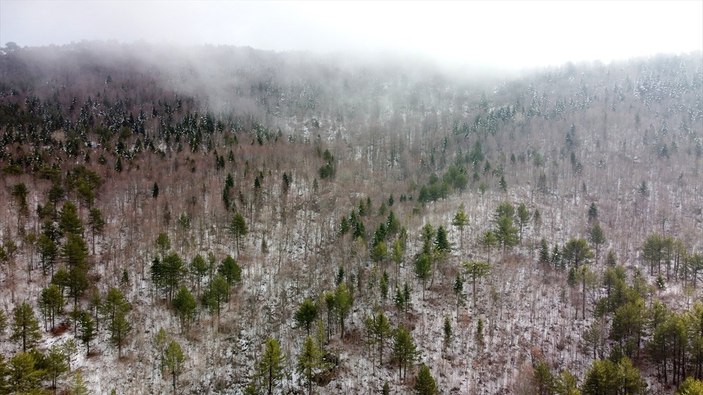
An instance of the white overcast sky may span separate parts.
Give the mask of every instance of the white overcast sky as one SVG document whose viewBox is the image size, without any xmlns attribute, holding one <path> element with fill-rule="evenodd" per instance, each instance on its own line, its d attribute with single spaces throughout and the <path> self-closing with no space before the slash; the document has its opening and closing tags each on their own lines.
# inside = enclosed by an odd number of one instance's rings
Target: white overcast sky
<svg viewBox="0 0 703 395">
<path fill-rule="evenodd" d="M 65 1 L 0 0 L 0 46 L 11 40 L 22 46 L 62 44 L 84 40 L 117 40 L 121 42 L 145 41 L 193 44 L 227 44 L 273 50 L 308 50 L 316 52 L 377 52 L 415 53 L 454 64 L 461 63 L 508 68 L 521 68 L 561 64 L 568 61 L 610 60 L 653 55 L 659 53 L 679 53 L 703 50 L 703 0 L 673 1 L 458 1 L 442 2 L 368 1 L 250 2 L 216 1 L 138 1 L 133 0 Z"/>
</svg>

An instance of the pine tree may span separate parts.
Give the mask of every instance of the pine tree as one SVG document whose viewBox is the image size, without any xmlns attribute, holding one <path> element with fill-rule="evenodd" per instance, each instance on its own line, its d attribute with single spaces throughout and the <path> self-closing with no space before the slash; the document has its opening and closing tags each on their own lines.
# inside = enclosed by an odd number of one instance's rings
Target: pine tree
<svg viewBox="0 0 703 395">
<path fill-rule="evenodd" d="M 539 258 L 539 262 L 543 264 L 546 264 L 550 263 L 550 253 L 548 245 L 546 239 L 542 238 L 540 242 Z"/>
<path fill-rule="evenodd" d="M 27 197 L 29 192 L 25 184 L 23 183 L 19 183 L 12 186 L 11 191 L 11 196 L 14 198 L 18 208 L 17 223 L 18 233 L 21 233 L 20 229 L 21 227 L 21 218 L 29 216 L 29 209 L 27 201 Z"/>
<path fill-rule="evenodd" d="M 241 268 L 238 264 L 235 259 L 228 255 L 221 263 L 218 269 L 218 273 L 222 275 L 230 286 L 241 281 Z"/>
<path fill-rule="evenodd" d="M 190 324 L 194 320 L 197 305 L 194 297 L 190 291 L 183 285 L 176 294 L 172 302 L 175 311 L 180 320 L 182 332 L 188 329 Z"/>
<path fill-rule="evenodd" d="M 436 383 L 429 369 L 425 364 L 421 364 L 415 384 L 415 393 L 419 395 L 435 395 L 439 393 Z"/>
<path fill-rule="evenodd" d="M 78 300 L 89 286 L 89 281 L 87 275 L 89 269 L 87 265 L 88 248 L 82 236 L 70 232 L 62 250 L 62 254 L 68 266 L 68 270 L 67 285 L 69 289 L 69 296 L 73 298 L 74 310 L 77 309 L 77 304 Z"/>
<path fill-rule="evenodd" d="M 383 356 L 387 340 L 393 333 L 390 322 L 386 315 L 380 310 L 378 314 L 368 317 L 364 322 L 366 328 L 369 344 L 373 349 L 373 346 L 377 346 L 379 355 L 379 365 L 383 366 Z"/>
<path fill-rule="evenodd" d="M 532 215 L 526 207 L 524 203 L 520 203 L 517 210 L 517 216 L 519 228 L 519 241 L 522 242 L 524 229 L 530 221 Z"/>
<path fill-rule="evenodd" d="M 322 353 L 314 340 L 309 336 L 307 336 L 304 342 L 300 353 L 298 357 L 297 366 L 297 371 L 302 375 L 305 380 L 309 395 L 312 394 L 313 381 L 315 371 L 321 364 Z"/>
<path fill-rule="evenodd" d="M 45 359 L 46 367 L 46 372 L 52 383 L 52 387 L 54 388 L 54 394 L 56 391 L 57 381 L 59 377 L 68 371 L 67 356 L 60 346 L 55 344 L 51 346 L 48 354 Z"/>
<path fill-rule="evenodd" d="M 222 305 L 229 300 L 229 292 L 230 290 L 229 285 L 226 280 L 221 274 L 216 274 L 204 292 L 201 298 L 204 305 L 209 309 L 211 313 L 216 313 L 219 319 Z"/>
<path fill-rule="evenodd" d="M 449 317 L 445 316 L 444 321 L 443 329 L 444 337 L 444 344 L 445 348 L 447 348 L 451 342 L 452 332 L 451 319 L 450 321 Z"/>
<path fill-rule="evenodd" d="M 546 362 L 540 359 L 534 366 L 534 374 L 537 390 L 537 395 L 550 395 L 554 394 L 555 386 L 554 378 Z"/>
<path fill-rule="evenodd" d="M 114 287 L 109 289 L 101 306 L 102 315 L 104 316 L 108 323 L 108 325 L 114 321 L 119 314 L 125 314 L 131 310 L 131 306 L 120 289 Z"/>
<path fill-rule="evenodd" d="M 106 223 L 99 208 L 90 208 L 89 215 L 89 219 L 88 224 L 91 231 L 92 241 L 92 254 L 95 255 L 95 243 L 96 235 L 103 233 Z"/>
<path fill-rule="evenodd" d="M 345 321 L 351 310 L 353 303 L 353 297 L 351 293 L 346 284 L 342 283 L 337 288 L 335 292 L 335 306 L 338 316 L 340 322 L 341 334 L 341 339 L 344 340 L 345 330 Z"/>
<path fill-rule="evenodd" d="M 258 375 L 262 378 L 264 387 L 266 388 L 266 393 L 269 395 L 273 395 L 273 389 L 278 381 L 283 377 L 284 362 L 285 358 L 282 352 L 279 341 L 273 338 L 267 338 L 265 345 L 265 350 L 259 363 L 258 368 Z"/>
<path fill-rule="evenodd" d="M 78 312 L 78 322 L 79 334 L 78 338 L 83 342 L 87 349 L 86 355 L 90 355 L 90 343 L 97 335 L 94 322 L 90 314 L 86 312 Z"/>
<path fill-rule="evenodd" d="M 160 232 L 162 233 L 159 233 L 155 242 L 156 247 L 159 252 L 160 257 L 163 258 L 165 257 L 167 251 L 170 250 L 171 246 L 171 242 L 169 237 L 167 233 Z"/>
<path fill-rule="evenodd" d="M 598 219 L 598 209 L 595 203 L 593 201 L 589 207 L 587 216 L 588 220 L 589 223 Z"/>
<path fill-rule="evenodd" d="M 157 288 L 164 290 L 169 301 L 172 299 L 173 293 L 179 285 L 185 270 L 183 262 L 180 256 L 177 253 L 173 252 L 166 256 L 160 261 L 157 256 L 152 265 L 151 272 L 152 280 Z"/>
<path fill-rule="evenodd" d="M 498 244 L 498 239 L 495 232 L 488 230 L 482 236 L 480 242 L 483 247 L 488 251 L 487 261 L 490 263 L 490 257 L 491 249 Z"/>
<path fill-rule="evenodd" d="M 89 392 L 81 373 L 79 369 L 75 375 L 73 384 L 70 390 L 70 395 L 88 395 Z"/>
<path fill-rule="evenodd" d="M 384 270 L 379 283 L 379 287 L 380 289 L 382 302 L 385 304 L 385 300 L 386 300 L 388 296 L 389 286 L 389 278 L 388 273 Z"/>
<path fill-rule="evenodd" d="M 163 358 L 163 366 L 170 372 L 172 379 L 172 383 L 174 394 L 177 393 L 177 385 L 178 377 L 182 372 L 184 368 L 184 364 L 186 357 L 179 343 L 172 339 L 165 350 Z"/>
<path fill-rule="evenodd" d="M 59 214 L 59 228 L 64 235 L 70 235 L 68 234 L 78 235 L 82 236 L 84 229 L 83 223 L 78 214 L 76 206 L 72 202 L 68 201 L 64 203 L 64 204 Z"/>
<path fill-rule="evenodd" d="M 299 327 L 305 328 L 307 336 L 310 336 L 310 329 L 313 322 L 317 319 L 318 313 L 318 308 L 314 301 L 310 298 L 306 298 L 301 304 L 296 312 L 294 316 L 295 320 Z"/>
<path fill-rule="evenodd" d="M 13 310 L 14 321 L 12 327 L 12 334 L 10 339 L 14 341 L 21 340 L 22 352 L 26 352 L 28 348 L 33 348 L 34 346 L 41 337 L 39 325 L 32 308 L 27 302 L 23 302 Z"/>
<path fill-rule="evenodd" d="M 472 283 L 472 290 L 473 304 L 474 310 L 476 307 L 476 284 L 477 280 L 486 276 L 490 273 L 491 266 L 487 262 L 477 261 L 465 261 L 463 265 L 468 275 L 471 279 Z"/>
<path fill-rule="evenodd" d="M 19 352 L 9 361 L 8 371 L 8 381 L 12 394 L 22 394 L 41 393 L 40 387 L 42 378 L 45 372 L 39 368 L 38 363 L 33 353 Z"/>
<path fill-rule="evenodd" d="M 237 254 L 239 256 L 241 238 L 247 235 L 248 229 L 244 217 L 240 213 L 236 213 L 233 218 L 229 226 L 229 232 L 235 239 Z"/>
<path fill-rule="evenodd" d="M 457 301 L 456 303 L 457 307 L 457 318 L 459 314 L 459 309 L 462 304 L 464 297 L 463 290 L 464 282 L 463 278 L 460 273 L 457 273 L 453 287 L 453 291 L 456 297 Z"/>
<path fill-rule="evenodd" d="M 41 291 L 39 302 L 40 309 L 45 318 L 45 328 L 47 321 L 52 329 L 55 325 L 55 318 L 62 312 L 65 302 L 60 288 L 55 284 L 50 284 Z"/>
<path fill-rule="evenodd" d="M 494 234 L 498 245 L 501 246 L 504 252 L 509 248 L 513 247 L 518 244 L 519 240 L 518 235 L 518 229 L 514 226 L 512 216 L 502 215 L 496 219 Z"/>
<path fill-rule="evenodd" d="M 600 246 L 606 242 L 606 239 L 603 231 L 599 223 L 596 222 L 589 231 L 588 238 L 591 243 L 595 248 L 595 262 L 597 265 L 600 250 Z"/>
<path fill-rule="evenodd" d="M 415 262 L 415 274 L 417 278 L 421 281 L 423 288 L 423 301 L 425 297 L 426 284 L 431 275 L 432 265 L 430 255 L 427 253 L 423 253 L 418 256 Z"/>
<path fill-rule="evenodd" d="M 458 228 L 460 232 L 460 248 L 463 252 L 464 229 L 468 224 L 468 217 L 465 211 L 464 205 L 462 203 L 459 208 L 454 217 L 452 223 L 452 225 Z"/>
<path fill-rule="evenodd" d="M 41 234 L 38 239 L 37 246 L 39 251 L 40 259 L 40 263 L 42 267 L 43 273 L 46 275 L 48 272 L 52 277 L 54 273 L 54 267 L 59 251 L 55 241 L 45 234 Z"/>
<path fill-rule="evenodd" d="M 675 395 L 699 395 L 703 394 L 703 381 L 696 379 L 692 377 L 688 377 L 679 387 Z"/>
<path fill-rule="evenodd" d="M 414 341 L 409 331 L 402 326 L 397 328 L 394 334 L 393 351 L 393 356 L 399 367 L 399 380 L 408 375 L 407 374 L 408 367 L 414 363 L 418 355 Z"/>
<path fill-rule="evenodd" d="M 587 263 L 594 256 L 588 245 L 586 240 L 580 238 L 578 239 L 570 239 L 564 247 L 562 253 L 563 258 L 567 264 L 571 264 L 573 267 L 577 267 L 582 264 Z"/>
<path fill-rule="evenodd" d="M 109 324 L 108 329 L 110 333 L 110 342 L 118 348 L 118 358 L 121 358 L 121 352 L 125 342 L 128 338 L 129 333 L 132 329 L 132 326 L 129 321 L 126 315 L 126 312 L 121 312 L 116 315 L 114 320 Z"/>
<path fill-rule="evenodd" d="M 7 317 L 5 311 L 2 309 L 0 309 L 0 340 L 4 335 L 4 334 L 7 324 Z"/>
<path fill-rule="evenodd" d="M 195 276 L 195 280 L 198 298 L 200 295 L 202 280 L 208 272 L 208 266 L 205 260 L 202 255 L 198 254 L 193 259 L 191 263 L 190 272 Z"/>
</svg>

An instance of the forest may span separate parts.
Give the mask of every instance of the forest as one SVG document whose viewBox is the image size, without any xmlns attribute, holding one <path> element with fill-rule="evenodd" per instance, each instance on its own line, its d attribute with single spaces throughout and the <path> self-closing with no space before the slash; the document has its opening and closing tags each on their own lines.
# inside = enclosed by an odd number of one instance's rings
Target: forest
<svg viewBox="0 0 703 395">
<path fill-rule="evenodd" d="M 371 59 L 225 46 L 180 46 L 88 41 L 61 46 L 23 47 L 8 42 L 0 54 L 0 394 L 109 394 L 166 393 L 258 394 L 703 394 L 703 175 L 703 58 L 700 52 L 603 63 L 573 63 L 502 77 L 449 71 L 430 62 L 397 58 Z"/>
</svg>

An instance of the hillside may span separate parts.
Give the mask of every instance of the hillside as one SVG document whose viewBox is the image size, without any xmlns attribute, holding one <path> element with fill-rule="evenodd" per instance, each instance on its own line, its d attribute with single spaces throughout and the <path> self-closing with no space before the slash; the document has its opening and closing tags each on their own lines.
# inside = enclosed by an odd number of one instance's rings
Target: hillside
<svg viewBox="0 0 703 395">
<path fill-rule="evenodd" d="M 79 375 L 90 393 L 379 393 L 387 382 L 389 393 L 412 393 L 425 363 L 440 393 L 503 394 L 604 393 L 602 388 L 617 385 L 616 393 L 672 393 L 688 377 L 703 380 L 703 307 L 699 282 L 703 269 L 703 61 L 700 53 L 603 64 L 569 64 L 503 80 L 442 69 L 428 62 L 393 59 L 367 60 L 232 47 L 179 47 L 87 42 L 65 46 L 2 49 L 0 56 L 0 202 L 0 283 L 0 393 L 24 393 L 39 389 L 71 392 Z M 36 316 L 37 330 L 17 329 L 18 313 L 26 323 Z"/>
</svg>

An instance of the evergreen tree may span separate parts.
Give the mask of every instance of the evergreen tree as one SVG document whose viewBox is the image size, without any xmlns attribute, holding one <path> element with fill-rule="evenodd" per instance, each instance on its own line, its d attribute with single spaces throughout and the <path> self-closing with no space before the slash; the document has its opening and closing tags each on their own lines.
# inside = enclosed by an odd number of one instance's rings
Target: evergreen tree
<svg viewBox="0 0 703 395">
<path fill-rule="evenodd" d="M 179 285 L 185 270 L 183 262 L 180 256 L 176 252 L 172 252 L 159 261 L 158 256 L 152 264 L 151 271 L 152 280 L 157 288 L 164 290 L 169 301 L 172 299 L 173 292 Z"/>
<path fill-rule="evenodd" d="M 679 387 L 675 395 L 703 395 L 703 381 L 696 379 L 692 377 L 688 377 Z"/>
<path fill-rule="evenodd" d="M 451 246 L 448 240 L 448 235 L 446 229 L 440 225 L 437 230 L 435 240 L 435 250 L 440 254 L 448 254 L 451 250 Z"/>
<path fill-rule="evenodd" d="M 534 366 L 534 374 L 537 390 L 537 395 L 551 395 L 555 393 L 555 381 L 553 376 L 549 369 L 547 363 L 540 359 Z"/>
<path fill-rule="evenodd" d="M 8 380 L 11 391 L 10 393 L 17 394 L 28 394 L 41 393 L 41 380 L 45 373 L 43 370 L 39 369 L 35 354 L 24 352 L 16 353 L 9 362 L 8 371 Z"/>
<path fill-rule="evenodd" d="M 97 234 L 102 234 L 104 230 L 106 223 L 99 208 L 90 208 L 89 215 L 89 219 L 88 224 L 91 231 L 92 241 L 92 254 L 95 255 L 95 240 Z"/>
<path fill-rule="evenodd" d="M 77 234 L 69 233 L 62 250 L 62 254 L 68 266 L 68 275 L 66 285 L 69 289 L 69 296 L 73 298 L 74 310 L 77 309 L 77 304 L 78 300 L 89 286 L 89 281 L 87 275 L 89 269 L 87 263 L 88 248 L 82 236 Z"/>
<path fill-rule="evenodd" d="M 393 245 L 392 259 L 395 264 L 396 270 L 395 283 L 395 287 L 398 287 L 398 282 L 400 266 L 402 262 L 404 253 L 404 249 L 402 243 L 400 239 L 396 239 Z"/>
<path fill-rule="evenodd" d="M 399 379 L 406 377 L 408 368 L 414 363 L 418 355 L 414 341 L 409 331 L 402 326 L 397 328 L 394 334 L 393 351 L 393 356 L 399 368 Z"/>
<path fill-rule="evenodd" d="M 177 392 L 177 383 L 179 375 L 183 372 L 186 357 L 179 343 L 174 340 L 171 340 L 165 350 L 163 358 L 163 366 L 170 372 L 172 379 L 172 383 L 174 394 Z"/>
<path fill-rule="evenodd" d="M 345 321 L 351 310 L 353 303 L 353 297 L 351 293 L 346 284 L 342 283 L 336 289 L 334 299 L 335 297 L 335 306 L 338 316 L 340 324 L 341 332 L 341 339 L 344 340 L 345 330 Z"/>
<path fill-rule="evenodd" d="M 452 225 L 458 228 L 460 232 L 460 248 L 463 252 L 464 229 L 468 224 L 468 217 L 465 211 L 464 205 L 462 203 L 459 208 L 454 217 L 452 223 Z"/>
<path fill-rule="evenodd" d="M 455 281 L 453 287 L 453 291 L 456 296 L 457 302 L 456 301 L 457 309 L 457 318 L 459 314 L 459 309 L 462 304 L 464 297 L 463 290 L 464 282 L 463 278 L 459 272 L 456 276 Z"/>
<path fill-rule="evenodd" d="M 277 382 L 283 377 L 284 362 L 285 358 L 282 352 L 279 341 L 273 338 L 267 338 L 264 352 L 258 366 L 258 375 L 262 378 L 264 386 L 268 395 L 272 395 Z"/>
<path fill-rule="evenodd" d="M 12 327 L 12 334 L 10 339 L 13 341 L 21 341 L 22 352 L 27 352 L 28 347 L 30 349 L 34 347 L 37 341 L 41 339 L 41 334 L 38 322 L 31 306 L 27 302 L 23 302 L 13 310 L 14 321 Z"/>
<path fill-rule="evenodd" d="M 76 235 L 82 235 L 84 231 L 84 227 L 82 221 L 79 217 L 76 206 L 72 202 L 68 201 L 64 203 L 64 204 L 59 214 L 59 229 L 61 230 L 62 234 L 67 235 L 71 234 Z"/>
<path fill-rule="evenodd" d="M 490 263 L 490 257 L 491 249 L 498 244 L 498 239 L 495 232 L 488 230 L 482 236 L 480 242 L 483 247 L 488 251 L 487 261 Z"/>
<path fill-rule="evenodd" d="M 530 220 L 532 216 L 528 209 L 526 207 L 524 203 L 520 203 L 517 209 L 517 217 L 519 228 L 519 241 L 522 242 L 524 228 L 526 227 Z"/>
<path fill-rule="evenodd" d="M 596 222 L 589 230 L 588 238 L 590 242 L 595 248 L 595 262 L 597 265 L 600 250 L 600 246 L 606 242 L 606 239 L 603 231 L 599 223 Z"/>
<path fill-rule="evenodd" d="M 439 393 L 436 383 L 430 372 L 429 368 L 423 363 L 420 367 L 417 377 L 414 389 L 416 394 L 421 395 L 435 395 Z"/>
<path fill-rule="evenodd" d="M 593 258 L 593 253 L 585 240 L 581 238 L 577 239 L 571 238 L 563 248 L 562 254 L 564 261 L 574 267 L 577 267 L 582 264 L 587 263 Z"/>
<path fill-rule="evenodd" d="M 241 238 L 247 235 L 248 229 L 244 217 L 240 213 L 236 213 L 233 218 L 229 226 L 229 232 L 235 239 L 237 254 L 239 257 L 240 246 L 240 242 Z"/>
<path fill-rule="evenodd" d="M 314 373 L 321 363 L 322 353 L 314 340 L 309 336 L 307 336 L 303 344 L 300 354 L 299 354 L 296 368 L 305 380 L 309 395 L 311 395 L 314 380 Z"/>
<path fill-rule="evenodd" d="M 447 348 L 451 342 L 452 332 L 451 319 L 450 321 L 449 317 L 445 316 L 444 321 L 443 329 L 444 337 L 444 344 L 445 348 Z"/>
<path fill-rule="evenodd" d="M 421 253 L 418 257 L 415 262 L 415 274 L 422 284 L 423 288 L 423 301 L 425 297 L 426 284 L 431 275 L 432 265 L 430 255 L 426 253 Z"/>
<path fill-rule="evenodd" d="M 14 198 L 18 208 L 17 223 L 18 233 L 21 233 L 21 218 L 29 216 L 29 208 L 27 202 L 27 198 L 29 191 L 24 183 L 19 183 L 11 186 L 11 196 Z"/>
<path fill-rule="evenodd" d="M 295 320 L 299 327 L 305 328 L 307 336 L 310 336 L 310 329 L 313 322 L 317 319 L 318 313 L 318 308 L 314 301 L 310 298 L 306 298 L 301 304 L 297 310 L 294 315 Z"/>
<path fill-rule="evenodd" d="M 101 306 L 102 314 L 108 322 L 108 324 L 112 323 L 119 314 L 128 312 L 131 310 L 131 306 L 120 289 L 114 287 L 109 289 Z"/>
<path fill-rule="evenodd" d="M 126 299 L 121 291 L 117 288 L 111 288 L 106 295 L 105 300 L 102 306 L 103 314 L 107 321 L 107 326 L 110 333 L 110 340 L 118 349 L 118 358 L 120 358 L 123 344 L 127 338 L 132 327 L 128 320 L 127 315 L 131 309 L 131 305 Z"/>
<path fill-rule="evenodd" d="M 229 285 L 231 286 L 241 281 L 241 268 L 238 264 L 235 259 L 228 255 L 221 263 L 218 269 L 218 273 L 223 276 Z"/>
<path fill-rule="evenodd" d="M 203 304 L 209 309 L 211 313 L 216 313 L 219 319 L 222 305 L 229 300 L 229 285 L 223 275 L 217 274 L 212 280 L 206 289 L 203 293 L 202 298 Z"/>
<path fill-rule="evenodd" d="M 195 276 L 195 280 L 198 297 L 200 296 L 200 292 L 202 280 L 208 272 L 209 268 L 205 260 L 202 255 L 198 254 L 193 259 L 191 263 L 190 272 Z"/>
<path fill-rule="evenodd" d="M 550 253 L 548 245 L 546 239 L 542 238 L 540 242 L 539 258 L 539 262 L 545 264 L 551 263 L 550 262 Z"/>
<path fill-rule="evenodd" d="M 46 372 L 52 383 L 52 387 L 56 390 L 57 385 L 57 381 L 62 375 L 68 371 L 67 356 L 64 350 L 58 345 L 54 344 L 51 347 L 45 360 L 46 366 Z"/>
<path fill-rule="evenodd" d="M 509 248 L 511 248 L 518 244 L 519 239 L 518 236 L 518 229 L 513 224 L 513 220 L 511 216 L 501 215 L 497 219 L 495 225 L 495 230 L 494 232 L 498 245 L 501 246 L 504 252 Z"/>
<path fill-rule="evenodd" d="M 7 318 L 6 314 L 4 310 L 0 308 L 0 337 L 1 339 L 4 335 L 5 330 L 7 325 Z"/>
<path fill-rule="evenodd" d="M 182 330 L 184 331 L 188 329 L 195 316 L 197 304 L 195 299 L 191 292 L 184 286 L 182 286 L 176 294 L 172 302 L 175 311 L 180 321 Z"/>
<path fill-rule="evenodd" d="M 87 349 L 86 355 L 90 355 L 90 343 L 97 335 L 94 322 L 90 314 L 86 312 L 78 312 L 78 322 L 79 334 L 78 338 L 83 342 Z"/>
<path fill-rule="evenodd" d="M 75 374 L 73 384 L 70 390 L 70 395 L 88 395 L 89 393 L 88 389 L 82 377 L 81 371 L 79 369 Z"/>
<path fill-rule="evenodd" d="M 384 270 L 379 283 L 379 286 L 381 294 L 381 298 L 384 303 L 388 296 L 389 286 L 389 278 L 388 273 Z"/>
<path fill-rule="evenodd" d="M 51 328 L 55 328 L 55 318 L 62 312 L 65 302 L 60 288 L 55 284 L 50 284 L 40 292 L 39 306 L 45 320 L 45 324 L 48 322 Z"/>
<path fill-rule="evenodd" d="M 589 207 L 587 216 L 588 220 L 589 223 L 594 221 L 598 219 L 598 209 L 595 203 L 593 201 Z"/>
<path fill-rule="evenodd" d="M 646 390 L 646 384 L 641 378 L 639 370 L 633 366 L 631 361 L 625 357 L 617 363 L 607 360 L 595 360 L 585 375 L 582 391 L 583 395 L 596 395 L 644 394 Z"/>
<path fill-rule="evenodd" d="M 160 232 L 162 233 L 159 233 L 155 242 L 155 244 L 161 258 L 165 257 L 166 253 L 171 247 L 171 243 L 170 239 L 166 233 Z"/>
<path fill-rule="evenodd" d="M 54 267 L 59 251 L 55 241 L 51 238 L 45 234 L 41 234 L 38 239 L 37 246 L 39 251 L 40 259 L 40 263 L 42 267 L 43 273 L 46 275 L 48 272 L 52 277 L 54 273 Z"/>
<path fill-rule="evenodd" d="M 381 310 L 377 314 L 367 317 L 364 322 L 366 329 L 369 344 L 372 348 L 376 345 L 379 355 L 379 365 L 383 366 L 383 356 L 386 344 L 388 339 L 393 333 L 389 319 Z"/>
<path fill-rule="evenodd" d="M 121 354 L 122 348 L 125 342 L 128 338 L 129 333 L 132 329 L 132 327 L 126 316 L 127 312 L 121 312 L 116 315 L 114 320 L 108 325 L 108 329 L 110 333 L 110 342 L 118 348 L 118 358 L 121 358 Z"/>
<path fill-rule="evenodd" d="M 465 261 L 463 265 L 468 275 L 471 279 L 472 283 L 472 290 L 473 304 L 474 310 L 476 307 L 476 284 L 477 280 L 486 276 L 490 273 L 490 269 L 491 267 L 489 263 L 480 261 Z"/>
</svg>

